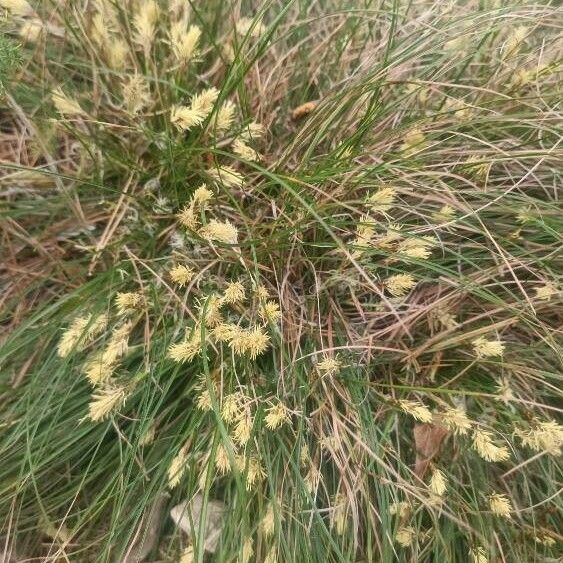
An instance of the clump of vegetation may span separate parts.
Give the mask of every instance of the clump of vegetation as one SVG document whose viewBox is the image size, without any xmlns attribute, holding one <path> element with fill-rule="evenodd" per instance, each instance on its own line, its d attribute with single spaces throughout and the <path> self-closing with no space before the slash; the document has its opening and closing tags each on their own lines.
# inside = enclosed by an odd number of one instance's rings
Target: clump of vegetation
<svg viewBox="0 0 563 563">
<path fill-rule="evenodd" d="M 489 0 L 439 5 L 423 0 L 409 3 L 271 0 L 264 2 L 114 0 L 55 1 L 0 0 L 6 16 L 0 25 L 21 54 L 2 99 L 2 307 L 0 441 L 0 514 L 5 558 L 84 561 L 176 560 L 188 561 L 550 561 L 559 554 L 560 464 L 563 429 L 557 422 L 561 358 L 560 213 L 560 42 L 556 7 Z"/>
</svg>

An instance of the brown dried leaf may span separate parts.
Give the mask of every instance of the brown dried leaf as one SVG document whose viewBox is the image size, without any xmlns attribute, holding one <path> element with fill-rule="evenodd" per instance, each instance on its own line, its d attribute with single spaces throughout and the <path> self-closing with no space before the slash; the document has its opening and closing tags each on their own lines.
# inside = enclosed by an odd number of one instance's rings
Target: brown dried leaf
<svg viewBox="0 0 563 563">
<path fill-rule="evenodd" d="M 439 452 L 443 440 L 447 434 L 447 430 L 442 427 L 431 424 L 416 424 L 413 430 L 416 454 L 414 473 L 421 479 L 423 478 L 430 462 Z"/>
</svg>

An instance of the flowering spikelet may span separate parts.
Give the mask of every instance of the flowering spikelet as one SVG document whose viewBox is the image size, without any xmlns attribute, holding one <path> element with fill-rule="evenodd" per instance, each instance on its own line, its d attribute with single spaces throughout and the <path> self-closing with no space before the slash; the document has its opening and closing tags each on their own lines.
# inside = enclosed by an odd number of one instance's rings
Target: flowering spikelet
<svg viewBox="0 0 563 563">
<path fill-rule="evenodd" d="M 215 466 L 217 470 L 220 475 L 225 475 L 231 471 L 231 466 L 230 462 L 229 457 L 225 448 L 220 444 L 217 448 L 215 456 Z"/>
<path fill-rule="evenodd" d="M 198 125 L 201 125 L 211 112 L 216 101 L 219 95 L 219 91 L 216 88 L 212 87 L 201 92 L 193 97 L 190 106 L 176 106 L 172 108 L 170 119 L 171 123 L 175 125 L 181 130 L 186 130 Z"/>
<path fill-rule="evenodd" d="M 106 46 L 106 56 L 109 67 L 116 70 L 122 70 L 126 65 L 129 54 L 129 46 L 125 40 L 118 38 L 112 38 Z"/>
<path fill-rule="evenodd" d="M 179 264 L 172 268 L 169 273 L 171 280 L 176 284 L 181 287 L 185 286 L 188 283 L 194 278 L 195 272 L 190 268 L 184 265 Z"/>
<path fill-rule="evenodd" d="M 173 24 L 171 28 L 170 35 L 172 51 L 174 55 L 180 63 L 186 63 L 190 61 L 196 52 L 201 35 L 201 29 L 195 25 L 191 25 L 187 31 L 186 30 L 183 22 L 180 21 Z"/>
<path fill-rule="evenodd" d="M 209 175 L 212 179 L 218 183 L 223 185 L 228 188 L 233 187 L 241 187 L 244 181 L 243 175 L 236 171 L 230 166 L 221 166 L 216 169 L 211 169 L 207 171 Z"/>
<path fill-rule="evenodd" d="M 555 283 L 551 282 L 547 282 L 545 285 L 535 288 L 536 293 L 535 297 L 540 300 L 550 300 L 554 296 L 558 295 L 559 291 Z"/>
<path fill-rule="evenodd" d="M 466 435 L 471 428 L 472 424 L 471 420 L 467 416 L 465 410 L 459 407 L 448 407 L 447 409 L 439 414 L 439 423 L 451 431 L 456 435 Z"/>
<path fill-rule="evenodd" d="M 490 462 L 499 462 L 508 460 L 510 456 L 510 453 L 507 447 L 503 446 L 498 446 L 494 444 L 491 433 L 483 430 L 475 430 L 473 437 L 473 441 L 472 446 L 483 459 Z"/>
<path fill-rule="evenodd" d="M 63 92 L 61 88 L 56 88 L 52 93 L 51 97 L 56 109 L 61 115 L 68 116 L 85 116 L 86 114 L 77 101 L 69 97 Z"/>
<path fill-rule="evenodd" d="M 260 317 L 263 322 L 270 322 L 275 323 L 280 319 L 281 315 L 279 304 L 273 300 L 269 300 L 261 304 L 258 311 Z"/>
<path fill-rule="evenodd" d="M 75 319 L 64 333 L 57 347 L 57 352 L 60 357 L 66 357 L 74 349 L 78 350 L 79 343 L 81 348 L 86 345 L 94 339 L 98 334 L 104 330 L 107 324 L 107 315 L 103 314 L 97 316 L 92 321 L 92 314 L 85 317 L 79 317 Z"/>
<path fill-rule="evenodd" d="M 259 139 L 264 135 L 265 129 L 263 125 L 259 123 L 253 121 L 247 125 L 245 129 L 241 133 L 240 138 L 247 142 L 254 140 Z"/>
<path fill-rule="evenodd" d="M 275 525 L 275 518 L 274 509 L 272 503 L 269 503 L 265 514 L 260 522 L 260 529 L 265 537 L 271 537 L 274 531 Z"/>
<path fill-rule="evenodd" d="M 393 503 L 389 506 L 389 513 L 392 515 L 396 515 L 402 519 L 406 517 L 409 513 L 411 509 L 411 505 L 405 501 L 401 501 Z"/>
<path fill-rule="evenodd" d="M 210 328 L 223 324 L 223 318 L 221 314 L 221 308 L 224 302 L 215 294 L 211 294 L 206 300 L 198 305 L 198 311 L 200 315 L 200 319 L 204 326 Z"/>
<path fill-rule="evenodd" d="M 273 545 L 268 552 L 264 560 L 264 563 L 277 563 L 278 561 L 276 549 L 275 545 Z"/>
<path fill-rule="evenodd" d="M 137 292 L 121 292 L 116 295 L 115 302 L 118 312 L 118 314 L 122 315 L 130 312 L 139 307 L 142 303 L 142 295 Z"/>
<path fill-rule="evenodd" d="M 490 163 L 485 162 L 481 162 L 481 160 L 477 155 L 468 157 L 463 166 L 464 170 L 476 179 L 482 181 L 486 179 L 490 167 Z"/>
<path fill-rule="evenodd" d="M 392 276 L 391 276 L 384 281 L 385 286 L 393 297 L 403 297 L 417 284 L 413 277 L 409 274 L 397 274 Z"/>
<path fill-rule="evenodd" d="M 418 152 L 424 148 L 425 136 L 423 132 L 417 129 L 413 129 L 406 134 L 404 138 L 403 143 L 401 146 L 401 151 L 407 156 L 411 155 Z"/>
<path fill-rule="evenodd" d="M 470 554 L 472 563 L 488 563 L 488 560 L 485 549 L 481 546 L 478 546 L 471 549 L 469 553 Z"/>
<path fill-rule="evenodd" d="M 331 527 L 335 530 L 336 534 L 340 535 L 344 534 L 346 529 L 347 519 L 347 499 L 343 494 L 338 494 L 334 499 L 330 519 L 330 523 Z"/>
<path fill-rule="evenodd" d="M 121 385 L 107 385 L 92 395 L 91 401 L 89 404 L 89 412 L 88 416 L 91 421 L 96 422 L 104 420 L 108 416 L 115 410 L 123 406 L 127 398 L 126 386 Z"/>
<path fill-rule="evenodd" d="M 563 445 L 563 427 L 553 420 L 540 421 L 536 419 L 528 430 L 516 432 L 521 441 L 523 446 L 531 449 L 537 452 L 544 452 L 556 456 L 561 454 L 561 449 Z"/>
<path fill-rule="evenodd" d="M 168 350 L 168 356 L 174 361 L 181 363 L 188 361 L 192 361 L 201 349 L 201 338 L 198 330 L 195 330 L 193 335 L 189 338 L 179 343 L 171 345 Z"/>
<path fill-rule="evenodd" d="M 356 257 L 362 254 L 361 253 L 370 243 L 375 234 L 375 224 L 368 215 L 364 215 L 361 219 L 356 229 L 355 240 L 351 243 L 355 247 L 360 247 L 355 250 L 354 255 Z"/>
<path fill-rule="evenodd" d="M 251 37 L 257 38 L 264 34 L 264 32 L 267 30 L 260 20 L 248 18 L 249 17 L 241 17 L 236 23 L 236 30 L 238 34 L 242 36 L 246 36 L 247 34 Z"/>
<path fill-rule="evenodd" d="M 321 473 L 319 469 L 315 466 L 311 465 L 308 472 L 304 478 L 304 482 L 305 488 L 309 495 L 313 495 L 317 489 L 321 479 Z"/>
<path fill-rule="evenodd" d="M 251 490 L 256 484 L 260 482 L 265 478 L 266 474 L 262 466 L 260 459 L 256 456 L 250 456 L 247 463 L 246 486 L 246 490 Z"/>
<path fill-rule="evenodd" d="M 395 540 L 397 544 L 403 547 L 407 547 L 411 545 L 415 539 L 416 533 L 414 529 L 408 525 L 408 527 L 402 526 L 397 532 L 395 536 Z"/>
<path fill-rule="evenodd" d="M 396 196 L 396 190 L 392 187 L 388 187 L 381 188 L 376 192 L 368 197 L 367 202 L 372 211 L 377 212 L 387 212 L 394 204 Z"/>
<path fill-rule="evenodd" d="M 474 352 L 478 358 L 497 357 L 502 356 L 504 351 L 504 346 L 502 342 L 498 340 L 487 340 L 483 337 L 480 337 L 472 341 Z"/>
<path fill-rule="evenodd" d="M 21 38 L 25 41 L 34 43 L 38 41 L 42 36 L 45 32 L 45 27 L 40 19 L 33 19 L 31 20 L 27 20 L 23 22 L 18 32 Z"/>
<path fill-rule="evenodd" d="M 146 54 L 149 52 L 153 42 L 159 15 L 159 8 L 155 0 L 143 0 L 139 5 L 138 10 L 133 19 L 133 25 L 135 29 L 134 39 L 136 43 L 144 49 Z"/>
<path fill-rule="evenodd" d="M 502 55 L 505 60 L 517 54 L 520 48 L 524 42 L 529 32 L 528 28 L 522 25 L 511 29 L 511 32 L 504 44 L 502 48 Z"/>
<path fill-rule="evenodd" d="M 431 217 L 434 222 L 439 223 L 446 223 L 450 222 L 455 218 L 456 212 L 454 208 L 448 205 L 444 205 L 439 210 L 432 213 Z"/>
<path fill-rule="evenodd" d="M 216 342 L 228 342 L 241 330 L 239 326 L 235 324 L 231 323 L 219 323 L 211 330 L 211 334 L 213 338 Z"/>
<path fill-rule="evenodd" d="M 188 545 L 183 551 L 179 561 L 179 563 L 193 563 L 195 560 L 195 554 L 193 545 Z"/>
<path fill-rule="evenodd" d="M 199 410 L 204 411 L 212 411 L 212 405 L 211 394 L 208 389 L 202 389 L 196 399 L 196 405 Z"/>
<path fill-rule="evenodd" d="M 250 411 L 250 409 L 247 405 L 244 409 L 243 413 L 239 413 L 239 415 L 236 421 L 232 436 L 234 442 L 240 446 L 244 446 L 249 441 L 254 421 Z"/>
<path fill-rule="evenodd" d="M 245 396 L 240 392 L 235 392 L 229 394 L 224 397 L 221 412 L 222 419 L 228 424 L 235 422 L 241 415 L 241 411 L 245 402 Z"/>
<path fill-rule="evenodd" d="M 242 139 L 238 138 L 233 141 L 232 148 L 234 154 L 245 160 L 250 161 L 257 161 L 261 158 L 258 152 L 246 144 Z"/>
<path fill-rule="evenodd" d="M 200 236 L 206 240 L 224 242 L 222 243 L 235 245 L 238 241 L 238 229 L 229 221 L 222 222 L 212 219 L 203 227 L 199 231 Z"/>
<path fill-rule="evenodd" d="M 30 4 L 25 0 L 0 0 L 0 7 L 8 10 L 12 15 L 25 17 L 26 16 L 30 16 L 34 14 L 34 11 Z"/>
<path fill-rule="evenodd" d="M 433 237 L 423 237 L 419 238 L 412 238 L 406 239 L 400 242 L 397 249 L 397 253 L 401 256 L 418 259 L 427 259 L 431 253 L 431 249 L 436 243 L 436 239 Z"/>
<path fill-rule="evenodd" d="M 506 518 L 511 518 L 512 506 L 510 500 L 504 494 L 494 493 L 489 496 L 489 505 L 491 510 L 494 515 L 500 516 Z"/>
<path fill-rule="evenodd" d="M 290 417 L 289 412 L 286 406 L 282 403 L 278 401 L 277 403 L 272 406 L 267 410 L 267 414 L 265 418 L 265 423 L 267 428 L 271 430 L 275 430 L 282 425 L 290 421 Z"/>
<path fill-rule="evenodd" d="M 172 460 L 169 467 L 167 472 L 168 478 L 168 486 L 172 489 L 178 485 L 183 475 L 187 468 L 187 455 L 188 453 L 186 445 L 179 450 L 179 451 L 175 457 Z"/>
<path fill-rule="evenodd" d="M 339 373 L 342 368 L 342 362 L 338 358 L 332 357 L 325 357 L 324 359 L 317 363 L 316 368 L 320 372 L 322 376 L 330 377 L 335 375 Z"/>
<path fill-rule="evenodd" d="M 405 400 L 398 400 L 399 407 L 406 413 L 413 417 L 414 419 L 424 423 L 432 423 L 432 414 L 428 408 L 422 404 L 415 401 Z"/>
<path fill-rule="evenodd" d="M 255 327 L 251 329 L 241 329 L 233 335 L 229 343 L 230 347 L 236 355 L 248 355 L 253 361 L 259 355 L 265 352 L 269 346 L 270 340 L 269 336 L 265 333 L 261 327 Z"/>
<path fill-rule="evenodd" d="M 225 290 L 222 298 L 225 303 L 233 305 L 240 303 L 245 300 L 245 290 L 244 285 L 238 281 L 229 283 Z"/>
<path fill-rule="evenodd" d="M 447 482 L 443 472 L 438 469 L 434 469 L 430 481 L 430 488 L 433 493 L 441 497 L 446 491 Z"/>
<path fill-rule="evenodd" d="M 144 77 L 138 74 L 130 75 L 122 86 L 122 90 L 125 106 L 130 113 L 134 115 L 138 113 L 150 104 L 151 98 L 150 91 L 148 83 Z"/>
<path fill-rule="evenodd" d="M 231 101 L 227 99 L 219 109 L 217 113 L 215 121 L 214 126 L 215 131 L 219 132 L 223 132 L 229 129 L 233 123 L 235 117 L 236 109 L 235 104 Z"/>
<path fill-rule="evenodd" d="M 241 563 L 248 563 L 254 554 L 253 541 L 252 537 L 247 537 L 244 541 L 242 546 Z"/>
<path fill-rule="evenodd" d="M 194 191 L 191 202 L 191 205 L 195 206 L 199 206 L 200 208 L 205 209 L 208 207 L 208 202 L 213 198 L 213 192 L 207 188 L 206 184 L 203 184 Z"/>
</svg>

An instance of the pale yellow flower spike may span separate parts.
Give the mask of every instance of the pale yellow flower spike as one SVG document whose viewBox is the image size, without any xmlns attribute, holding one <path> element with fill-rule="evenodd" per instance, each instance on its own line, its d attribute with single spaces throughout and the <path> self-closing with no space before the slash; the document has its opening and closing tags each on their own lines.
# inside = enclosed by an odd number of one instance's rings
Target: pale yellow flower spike
<svg viewBox="0 0 563 563">
<path fill-rule="evenodd" d="M 536 293 L 535 297 L 540 300 L 549 300 L 553 297 L 559 294 L 559 291 L 556 284 L 552 282 L 546 282 L 545 285 L 535 288 Z"/>
<path fill-rule="evenodd" d="M 57 347 L 57 352 L 60 357 L 66 357 L 73 349 L 78 351 L 90 342 L 107 327 L 108 318 L 106 314 L 98 315 L 93 321 L 91 315 L 74 319 L 69 328 L 64 333 Z"/>
<path fill-rule="evenodd" d="M 272 431 L 277 429 L 284 424 L 289 422 L 290 418 L 289 410 L 287 408 L 283 403 L 279 402 L 275 404 L 267 410 L 267 414 L 265 418 L 265 423 L 267 428 Z"/>
<path fill-rule="evenodd" d="M 56 88 L 52 93 L 52 100 L 57 111 L 64 116 L 85 116 L 86 114 L 77 101 L 69 97 L 63 92 L 61 88 Z"/>
<path fill-rule="evenodd" d="M 510 453 L 507 447 L 503 446 L 498 446 L 494 444 L 491 433 L 483 430 L 475 430 L 473 437 L 473 442 L 472 446 L 483 459 L 490 462 L 499 462 L 508 460 L 510 457 Z"/>
<path fill-rule="evenodd" d="M 439 413 L 439 423 L 446 427 L 449 431 L 453 431 L 454 435 L 466 435 L 472 426 L 472 421 L 467 416 L 465 410 L 459 407 L 449 407 L 443 412 Z"/>
<path fill-rule="evenodd" d="M 187 130 L 195 126 L 201 125 L 211 112 L 216 101 L 219 95 L 219 91 L 216 88 L 212 87 L 201 92 L 193 97 L 190 106 L 174 106 L 171 111 L 170 122 L 181 130 Z"/>
<path fill-rule="evenodd" d="M 343 535 L 346 529 L 347 519 L 347 499 L 344 495 L 338 494 L 335 498 L 333 504 L 330 521 L 332 529 L 333 527 L 337 535 Z"/>
<path fill-rule="evenodd" d="M 234 140 L 232 145 L 233 153 L 245 160 L 250 161 L 256 161 L 260 160 L 260 154 L 255 150 L 249 146 L 242 140 L 240 138 Z"/>
<path fill-rule="evenodd" d="M 501 341 L 497 340 L 487 340 L 483 337 L 479 337 L 472 342 L 475 355 L 479 358 L 495 357 L 499 357 L 503 355 L 504 351 L 504 345 Z"/>
<path fill-rule="evenodd" d="M 127 398 L 127 394 L 125 386 L 117 385 L 109 385 L 92 394 L 92 399 L 89 405 L 89 411 L 88 418 L 95 423 L 103 420 L 115 410 L 123 406 Z"/>
<path fill-rule="evenodd" d="M 187 447 L 185 446 L 180 449 L 180 450 L 176 456 L 172 460 L 168 469 L 168 485 L 171 490 L 178 485 L 183 475 L 187 469 Z"/>
<path fill-rule="evenodd" d="M 142 305 L 143 300 L 141 294 L 137 292 L 121 292 L 116 295 L 115 302 L 118 312 L 121 315 L 129 313 L 138 308 Z"/>
<path fill-rule="evenodd" d="M 229 166 L 221 166 L 216 169 L 211 169 L 207 171 L 210 177 L 216 182 L 228 188 L 242 187 L 244 180 L 244 176 Z"/>
<path fill-rule="evenodd" d="M 39 41 L 45 32 L 45 27 L 40 19 L 33 19 L 31 20 L 27 20 L 23 22 L 19 30 L 19 35 L 24 41 L 29 42 L 35 43 Z"/>
<path fill-rule="evenodd" d="M 231 464 L 226 450 L 221 444 L 217 448 L 215 458 L 215 466 L 217 470 L 220 475 L 225 475 L 231 471 Z"/>
<path fill-rule="evenodd" d="M 200 236 L 206 240 L 222 242 L 222 243 L 236 245 L 238 242 L 238 229 L 229 221 L 222 222 L 212 219 L 203 227 L 199 231 Z"/>
<path fill-rule="evenodd" d="M 268 349 L 270 342 L 269 336 L 265 333 L 261 327 L 256 327 L 252 329 L 241 329 L 232 335 L 229 345 L 236 355 L 248 355 L 253 361 L 259 355 L 263 353 Z"/>
<path fill-rule="evenodd" d="M 393 297 L 402 297 L 406 295 L 416 284 L 415 278 L 409 274 L 398 274 L 391 276 L 384 281 L 384 284 Z"/>
<path fill-rule="evenodd" d="M 275 518 L 274 509 L 272 503 L 269 503 L 265 514 L 260 523 L 260 529 L 263 535 L 268 538 L 272 536 L 274 532 L 275 526 Z"/>
<path fill-rule="evenodd" d="M 234 442 L 241 446 L 245 446 L 250 438 L 253 425 L 253 419 L 249 409 L 246 409 L 243 415 L 239 416 L 234 428 L 232 436 Z"/>
<path fill-rule="evenodd" d="M 281 313 L 280 309 L 279 304 L 272 300 L 270 300 L 260 305 L 259 312 L 260 319 L 264 322 L 270 322 L 274 323 L 278 321 L 281 317 Z"/>
<path fill-rule="evenodd" d="M 249 563 L 249 562 L 254 554 L 253 540 L 250 536 L 244 540 L 243 544 L 242 549 L 241 563 Z"/>
<path fill-rule="evenodd" d="M 241 303 L 245 298 L 245 289 L 242 283 L 237 281 L 237 282 L 230 282 L 224 292 L 223 298 L 222 298 L 225 303 L 233 305 Z"/>
<path fill-rule="evenodd" d="M 230 424 L 238 420 L 242 413 L 242 409 L 245 402 L 245 397 L 239 392 L 235 392 L 224 396 L 221 411 L 221 416 L 226 423 Z"/>
<path fill-rule="evenodd" d="M 471 549 L 470 552 L 472 563 L 488 563 L 488 560 L 485 549 L 481 546 L 477 546 L 477 547 Z"/>
<path fill-rule="evenodd" d="M 193 563 L 195 560 L 195 555 L 194 548 L 192 545 L 188 545 L 183 551 L 179 561 L 179 563 Z"/>
<path fill-rule="evenodd" d="M 235 104 L 231 101 L 227 100 L 223 104 L 218 111 L 214 127 L 217 132 L 223 132 L 229 129 L 233 123 L 235 117 L 236 109 Z"/>
<path fill-rule="evenodd" d="M 123 99 L 127 111 L 134 115 L 138 114 L 142 110 L 150 104 L 151 98 L 150 89 L 148 83 L 144 77 L 138 74 L 130 75 L 122 85 Z"/>
<path fill-rule="evenodd" d="M 408 527 L 401 527 L 397 532 L 395 537 L 396 543 L 402 547 L 409 547 L 413 542 L 415 538 L 416 534 L 415 530 L 410 526 Z"/>
<path fill-rule="evenodd" d="M 367 202 L 369 206 L 373 212 L 387 212 L 394 204 L 396 196 L 396 190 L 392 187 L 383 187 L 373 194 L 368 197 Z"/>
<path fill-rule="evenodd" d="M 171 345 L 168 350 L 168 356 L 174 361 L 181 363 L 188 361 L 192 361 L 201 350 L 201 340 L 199 332 L 196 328 L 193 336 L 179 343 Z"/>
<path fill-rule="evenodd" d="M 455 209 L 448 205 L 443 205 L 440 210 L 432 213 L 431 217 L 434 222 L 439 223 L 448 223 L 455 219 L 456 213 Z"/>
<path fill-rule="evenodd" d="M 34 11 L 30 4 L 25 0 L 0 0 L 0 7 L 8 10 L 12 15 L 24 17 L 33 15 Z"/>
<path fill-rule="evenodd" d="M 250 456 L 248 460 L 247 468 L 246 483 L 246 489 L 250 491 L 257 484 L 264 480 L 266 474 L 263 468 L 259 458 L 255 456 Z"/>
<path fill-rule="evenodd" d="M 526 431 L 516 431 L 517 436 L 519 437 L 524 447 L 527 447 L 537 452 L 544 452 L 551 455 L 557 456 L 561 454 L 561 449 L 563 446 L 563 427 L 553 420 L 540 421 L 536 419 L 531 427 Z"/>
<path fill-rule="evenodd" d="M 400 519 L 405 518 L 409 514 L 411 510 L 411 506 L 408 502 L 404 501 L 399 501 L 401 502 L 396 502 L 389 505 L 389 513 L 392 515 L 397 515 Z"/>
<path fill-rule="evenodd" d="M 406 414 L 408 414 L 414 418 L 414 419 L 424 423 L 432 423 L 432 414 L 428 408 L 422 404 L 415 401 L 405 400 L 398 400 L 399 406 Z"/>
<path fill-rule="evenodd" d="M 184 265 L 177 265 L 171 269 L 169 273 L 171 279 L 173 283 L 177 284 L 179 287 L 183 287 L 187 284 L 194 278 L 195 272 L 190 268 Z"/>
<path fill-rule="evenodd" d="M 494 515 L 509 519 L 511 518 L 512 506 L 510 501 L 507 496 L 502 494 L 494 493 L 489 496 L 489 505 L 491 510 Z"/>
<path fill-rule="evenodd" d="M 144 49 L 146 55 L 150 52 L 156 31 L 156 26 L 158 22 L 160 10 L 155 0 L 143 0 L 139 5 L 137 12 L 134 16 L 133 21 L 133 25 L 136 32 L 133 38 L 137 44 Z"/>
<path fill-rule="evenodd" d="M 316 368 L 320 372 L 322 376 L 328 377 L 337 375 L 343 367 L 342 362 L 338 358 L 330 357 L 325 357 L 324 359 L 317 363 Z"/>
<path fill-rule="evenodd" d="M 430 481 L 430 488 L 433 493 L 439 496 L 443 496 L 446 490 L 447 485 L 447 481 L 442 471 L 438 469 L 434 469 Z"/>
<path fill-rule="evenodd" d="M 173 24 L 170 32 L 172 52 L 176 58 L 180 63 L 184 64 L 190 61 L 196 53 L 201 34 L 201 29 L 195 25 L 191 25 L 187 31 L 186 30 L 183 22 L 180 21 Z"/>
</svg>

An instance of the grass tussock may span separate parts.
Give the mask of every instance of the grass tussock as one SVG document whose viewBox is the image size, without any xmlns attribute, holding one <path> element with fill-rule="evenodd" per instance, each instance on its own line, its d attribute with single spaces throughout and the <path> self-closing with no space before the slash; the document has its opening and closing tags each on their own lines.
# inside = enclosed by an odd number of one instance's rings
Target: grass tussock
<svg viewBox="0 0 563 563">
<path fill-rule="evenodd" d="M 149 0 L 2 0 L 0 181 L 1 223 L 0 519 L 4 558 L 16 561 L 203 561 L 506 561 L 554 561 L 561 553 L 560 508 L 562 427 L 557 423 L 561 364 L 561 209 L 558 203 L 561 167 L 561 14 L 554 5 L 486 0 L 448 3 L 323 0 L 249 2 Z M 176 524 L 183 515 L 169 510 L 185 500 L 197 505 L 197 522 L 189 521 L 186 535 Z"/>
</svg>

